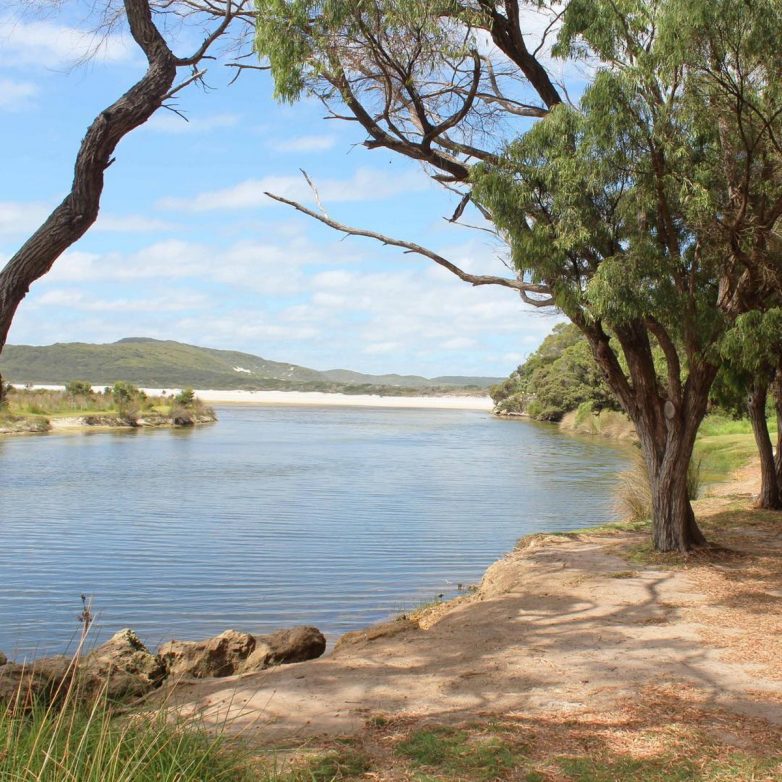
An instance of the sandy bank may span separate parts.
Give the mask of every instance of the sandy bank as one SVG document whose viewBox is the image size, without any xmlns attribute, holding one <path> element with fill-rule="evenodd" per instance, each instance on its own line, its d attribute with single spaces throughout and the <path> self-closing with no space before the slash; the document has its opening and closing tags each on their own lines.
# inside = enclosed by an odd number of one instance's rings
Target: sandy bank
<svg viewBox="0 0 782 782">
<path fill-rule="evenodd" d="M 208 404 L 241 404 L 295 406 L 338 406 L 399 408 L 482 410 L 489 411 L 494 407 L 489 396 L 393 396 L 359 395 L 317 392 L 273 391 L 218 390 L 195 390 L 197 397 Z M 161 395 L 161 389 L 142 389 L 149 395 Z M 167 389 L 168 394 L 173 390 Z"/>
</svg>

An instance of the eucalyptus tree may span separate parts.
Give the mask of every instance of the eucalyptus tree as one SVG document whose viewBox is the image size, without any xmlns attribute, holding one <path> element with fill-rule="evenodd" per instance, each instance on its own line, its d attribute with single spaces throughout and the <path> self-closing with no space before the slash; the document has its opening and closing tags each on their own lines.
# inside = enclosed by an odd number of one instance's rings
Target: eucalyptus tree
<svg viewBox="0 0 782 782">
<path fill-rule="evenodd" d="M 773 0 L 569 0 L 358 0 L 258 0 L 257 49 L 270 63 L 279 99 L 292 101 L 307 93 L 321 99 L 331 116 L 359 124 L 366 133 L 366 147 L 387 149 L 422 162 L 434 179 L 459 193 L 455 221 L 472 205 L 505 242 L 514 276 L 471 274 L 430 249 L 402 239 L 355 228 L 302 205 L 273 196 L 340 231 L 374 238 L 430 258 L 472 285 L 505 285 L 535 307 L 559 309 L 582 331 L 607 382 L 637 429 L 652 487 L 654 544 L 658 550 L 686 550 L 704 542 L 687 496 L 687 468 L 718 366 L 720 340 L 738 313 L 761 306 L 780 286 L 778 226 L 782 210 L 782 95 L 782 7 Z M 546 57 L 559 56 L 572 76 L 557 84 L 546 68 Z M 655 371 L 655 352 L 666 359 L 663 379 Z M 576 64 L 591 74 L 583 85 Z"/>
</svg>

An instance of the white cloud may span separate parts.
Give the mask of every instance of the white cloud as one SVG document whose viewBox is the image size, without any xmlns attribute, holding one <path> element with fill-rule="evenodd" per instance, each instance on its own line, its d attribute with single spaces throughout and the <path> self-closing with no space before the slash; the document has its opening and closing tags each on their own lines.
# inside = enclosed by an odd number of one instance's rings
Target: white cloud
<svg viewBox="0 0 782 782">
<path fill-rule="evenodd" d="M 141 313 L 180 312 L 203 306 L 208 303 L 207 297 L 197 293 L 175 293 L 169 295 L 135 299 L 130 298 L 114 299 L 101 299 L 78 290 L 70 289 L 54 289 L 45 292 L 36 298 L 32 305 L 36 307 L 66 307 L 76 310 L 88 312 L 123 313 Z"/>
<path fill-rule="evenodd" d="M 256 208 L 275 205 L 274 201 L 265 195 L 266 191 L 294 200 L 311 202 L 315 196 L 302 176 L 270 176 L 260 179 L 250 179 L 228 188 L 201 193 L 189 198 L 164 198 L 158 203 L 159 208 L 196 212 Z M 416 169 L 410 169 L 396 176 L 390 175 L 388 171 L 363 167 L 358 169 L 351 178 L 346 180 L 328 179 L 315 181 L 321 200 L 326 204 L 330 203 L 380 200 L 405 193 L 428 189 L 432 184 L 424 173 Z"/>
<path fill-rule="evenodd" d="M 0 111 L 20 111 L 29 108 L 34 104 L 33 98 L 39 93 L 39 88 L 35 83 L 24 81 L 14 81 L 10 79 L 0 78 Z"/>
<path fill-rule="evenodd" d="M 138 233 L 143 232 L 166 231 L 176 228 L 176 224 L 166 221 L 141 215 L 123 215 L 101 214 L 91 230 L 106 232 L 123 232 Z"/>
<path fill-rule="evenodd" d="M 0 202 L 0 236 L 16 236 L 28 234 L 37 229 L 50 212 L 51 207 L 39 202 Z"/>
<path fill-rule="evenodd" d="M 51 212 L 55 205 L 41 202 L 0 202 L 0 237 L 22 237 L 30 234 L 38 228 Z M 139 233 L 171 230 L 177 227 L 176 224 L 156 218 L 133 214 L 123 215 L 101 213 L 91 230 L 96 232 L 129 233 Z"/>
<path fill-rule="evenodd" d="M 284 140 L 271 141 L 269 145 L 272 149 L 283 152 L 308 152 L 325 151 L 334 147 L 337 142 L 337 137 L 329 135 L 307 135 Z"/>
<path fill-rule="evenodd" d="M 136 54 L 135 46 L 128 36 L 114 33 L 103 35 L 46 20 L 27 20 L 9 15 L 0 16 L 0 65 L 7 67 L 24 67 L 59 68 L 70 67 L 87 58 L 106 63 L 119 63 L 131 61 Z"/>
<path fill-rule="evenodd" d="M 197 117 L 183 117 L 171 112 L 158 111 L 142 126 L 142 130 L 171 134 L 204 134 L 218 130 L 237 126 L 241 120 L 241 116 L 237 114 L 224 113 Z"/>
<path fill-rule="evenodd" d="M 502 374 L 516 368 L 520 354 L 535 348 L 557 320 L 526 307 L 512 291 L 492 287 L 472 288 L 423 258 L 389 266 L 368 255 L 358 264 L 345 243 L 317 244 L 302 236 L 276 238 L 276 243 L 253 241 L 208 245 L 174 239 L 154 242 L 138 252 L 97 254 L 79 250 L 68 251 L 31 293 L 14 324 L 13 341 L 40 342 L 50 339 L 104 341 L 140 334 L 238 350 L 323 369 L 339 366 L 370 372 L 411 372 L 433 376 L 443 374 Z M 478 265 L 481 246 L 460 248 Z"/>
</svg>

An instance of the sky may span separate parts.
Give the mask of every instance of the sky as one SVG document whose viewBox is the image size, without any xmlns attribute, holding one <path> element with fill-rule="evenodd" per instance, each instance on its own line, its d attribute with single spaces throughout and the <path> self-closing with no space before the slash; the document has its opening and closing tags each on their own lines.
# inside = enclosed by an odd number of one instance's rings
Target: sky
<svg viewBox="0 0 782 782">
<path fill-rule="evenodd" d="M 115 162 L 108 170 L 99 220 L 86 235 L 57 260 L 51 272 L 35 284 L 17 312 L 8 343 L 109 342 L 129 336 L 169 339 L 210 347 L 236 350 L 319 369 L 345 368 L 372 373 L 506 375 L 534 350 L 557 321 L 557 316 L 529 308 L 510 289 L 469 286 L 426 259 L 359 238 L 348 238 L 262 195 L 266 190 L 307 202 L 312 195 L 299 169 L 304 169 L 317 185 L 324 208 L 337 220 L 421 243 L 474 273 L 507 274 L 490 236 L 445 222 L 457 204 L 454 196 L 434 184 L 417 164 L 384 150 L 365 150 L 362 135 L 352 123 L 324 119 L 324 108 L 311 99 L 287 106 L 275 102 L 269 74 L 249 71 L 229 86 L 234 73 L 218 61 L 209 65 L 207 91 L 194 84 L 177 95 L 175 107 L 186 119 L 164 108 L 120 143 Z M 0 9 L 0 263 L 7 260 L 68 191 L 77 147 L 91 120 L 143 75 L 145 61 L 122 28 L 105 38 L 96 52 L 89 5 L 66 2 L 45 14 Z M 171 33 L 183 54 L 193 42 L 190 30 Z"/>
</svg>

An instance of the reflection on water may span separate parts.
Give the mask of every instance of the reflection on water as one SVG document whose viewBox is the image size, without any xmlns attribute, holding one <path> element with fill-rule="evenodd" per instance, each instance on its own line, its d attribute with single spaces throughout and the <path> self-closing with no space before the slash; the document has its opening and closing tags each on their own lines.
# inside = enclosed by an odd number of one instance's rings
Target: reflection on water
<svg viewBox="0 0 782 782">
<path fill-rule="evenodd" d="M 151 645 L 168 638 L 202 638 L 232 627 L 255 633 L 298 623 L 315 624 L 331 636 L 361 626 L 478 580 L 487 565 L 512 546 L 519 536 L 539 530 L 567 530 L 601 522 L 611 516 L 610 479 L 624 464 L 625 452 L 600 442 L 561 436 L 554 427 L 494 419 L 481 412 L 342 408 L 338 409 L 236 407 L 218 410 L 220 423 L 195 430 L 125 431 L 10 438 L 0 442 L 0 649 L 8 653 L 62 651 L 78 630 L 79 594 L 92 594 L 102 635 L 131 626 Z"/>
</svg>

